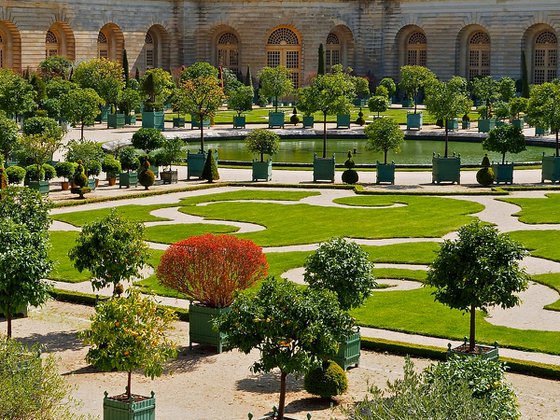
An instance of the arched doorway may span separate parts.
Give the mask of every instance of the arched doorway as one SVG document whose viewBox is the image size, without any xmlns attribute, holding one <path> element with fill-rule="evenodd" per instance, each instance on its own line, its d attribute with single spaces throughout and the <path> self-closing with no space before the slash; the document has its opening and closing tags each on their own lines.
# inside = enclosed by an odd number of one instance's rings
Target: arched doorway
<svg viewBox="0 0 560 420">
<path fill-rule="evenodd" d="M 481 31 L 476 31 L 468 38 L 468 51 L 467 62 L 468 67 L 467 74 L 469 80 L 477 76 L 487 76 L 491 74 L 490 65 L 491 44 L 489 35 L 485 32 Z"/>
<path fill-rule="evenodd" d="M 17 72 L 21 72 L 21 37 L 16 25 L 8 21 L 0 21 L 0 68 L 9 68 Z"/>
<path fill-rule="evenodd" d="M 544 30 L 535 36 L 533 59 L 533 83 L 538 84 L 551 81 L 557 77 L 558 59 L 558 43 L 556 34 L 550 30 Z"/>
<path fill-rule="evenodd" d="M 227 68 L 236 74 L 239 74 L 239 41 L 237 36 L 231 32 L 226 32 L 218 36 L 216 50 L 217 54 L 216 58 L 216 62 L 219 67 Z"/>
<path fill-rule="evenodd" d="M 108 23 L 102 27 L 98 34 L 97 43 L 97 57 L 121 62 L 124 48 L 124 36 L 120 28 L 115 23 Z"/>
<path fill-rule="evenodd" d="M 146 69 L 149 69 L 159 67 L 168 70 L 170 69 L 169 36 L 166 30 L 160 25 L 152 25 L 146 33 L 143 50 L 144 64 Z"/>
<path fill-rule="evenodd" d="M 292 29 L 285 27 L 281 27 L 272 31 L 268 38 L 266 47 L 267 63 L 267 67 L 276 67 L 281 65 L 285 67 L 289 70 L 291 79 L 295 89 L 299 87 L 301 75 L 301 46 L 299 37 Z"/>
<path fill-rule="evenodd" d="M 75 40 L 73 32 L 69 25 L 65 22 L 55 22 L 47 31 L 45 39 L 45 58 L 56 55 L 65 57 L 71 61 L 75 60 Z"/>
</svg>

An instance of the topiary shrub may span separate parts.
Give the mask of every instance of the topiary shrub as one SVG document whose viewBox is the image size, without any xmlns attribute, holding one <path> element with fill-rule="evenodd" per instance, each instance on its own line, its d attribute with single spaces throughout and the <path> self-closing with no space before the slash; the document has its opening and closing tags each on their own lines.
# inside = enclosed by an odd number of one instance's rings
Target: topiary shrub
<svg viewBox="0 0 560 420">
<path fill-rule="evenodd" d="M 119 158 L 122 168 L 122 170 L 126 171 L 135 170 L 139 167 L 139 161 L 135 147 L 127 146 L 120 150 L 119 154 Z"/>
<path fill-rule="evenodd" d="M 347 391 L 348 387 L 348 382 L 346 373 L 344 371 L 335 361 L 330 360 L 322 362 L 322 365 L 312 369 L 307 372 L 304 378 L 304 389 L 311 394 L 321 396 L 319 397 L 330 399 L 335 396 L 341 395 Z"/>
<path fill-rule="evenodd" d="M 46 163 L 42 165 L 42 168 L 44 172 L 44 178 L 47 182 L 48 181 L 56 177 L 57 175 L 56 168 L 49 164 L 47 164 Z"/>
<path fill-rule="evenodd" d="M 352 160 L 352 155 L 351 151 L 348 151 L 348 155 L 346 156 L 349 158 L 345 161 L 344 165 L 347 169 L 343 172 L 342 177 L 342 181 L 347 184 L 354 184 L 358 182 L 359 178 L 358 174 L 353 168 L 355 167 L 355 163 L 353 159 Z"/>
<path fill-rule="evenodd" d="M 295 106 L 293 109 L 293 113 L 290 118 L 290 122 L 295 125 L 296 125 L 301 122 L 297 114 L 297 110 Z"/>
<path fill-rule="evenodd" d="M 8 177 L 7 177 L 5 168 L 0 166 L 0 189 L 2 189 L 7 188 L 8 184 Z"/>
<path fill-rule="evenodd" d="M 365 123 L 365 119 L 363 117 L 364 114 L 363 113 L 361 107 L 358 114 L 358 118 L 356 120 L 356 124 L 363 126 Z"/>
<path fill-rule="evenodd" d="M 71 188 L 71 193 L 78 194 L 80 199 L 83 199 L 85 193 L 88 193 L 92 190 L 88 186 L 88 179 L 85 173 L 84 167 L 81 161 L 78 161 L 78 165 L 75 172 L 73 179 L 74 188 Z"/>
<path fill-rule="evenodd" d="M 44 180 L 45 175 L 45 171 L 41 165 L 34 164 L 26 167 L 25 181 L 26 185 L 29 181 L 39 181 Z"/>
<path fill-rule="evenodd" d="M 164 135 L 156 128 L 142 128 L 133 134 L 132 139 L 132 144 L 135 148 L 143 150 L 147 153 L 160 147 L 161 147 L 165 139 Z"/>
<path fill-rule="evenodd" d="M 150 186 L 154 185 L 155 181 L 155 177 L 154 173 L 150 169 L 150 162 L 146 159 L 144 159 L 144 161 L 141 167 L 141 169 L 138 175 L 138 180 L 141 185 L 145 187 L 146 190 L 148 190 Z"/>
<path fill-rule="evenodd" d="M 115 157 L 111 155 L 107 155 L 104 159 L 102 165 L 102 171 L 106 173 L 108 178 L 115 178 L 122 170 L 121 163 Z"/>
<path fill-rule="evenodd" d="M 55 166 L 56 173 L 58 177 L 62 177 L 68 180 L 70 180 L 73 176 L 75 172 L 76 168 L 77 165 L 73 162 L 65 161 L 61 162 L 58 162 Z"/>
<path fill-rule="evenodd" d="M 97 176 L 101 173 L 102 167 L 101 163 L 99 161 L 95 160 L 89 160 L 87 164 L 87 176 L 89 176 L 93 177 Z"/>
<path fill-rule="evenodd" d="M 219 176 L 217 164 L 213 154 L 213 150 L 209 149 L 206 159 L 201 178 L 207 180 L 210 184 L 215 180 L 219 180 Z"/>
<path fill-rule="evenodd" d="M 7 174 L 9 184 L 15 185 L 19 184 L 24 180 L 26 173 L 26 172 L 25 168 L 15 165 L 11 166 L 6 169 L 6 176 Z"/>
<path fill-rule="evenodd" d="M 477 172 L 476 177 L 477 181 L 480 185 L 487 186 L 493 184 L 495 177 L 494 171 L 490 165 L 489 157 L 486 154 L 482 161 L 482 168 Z"/>
</svg>

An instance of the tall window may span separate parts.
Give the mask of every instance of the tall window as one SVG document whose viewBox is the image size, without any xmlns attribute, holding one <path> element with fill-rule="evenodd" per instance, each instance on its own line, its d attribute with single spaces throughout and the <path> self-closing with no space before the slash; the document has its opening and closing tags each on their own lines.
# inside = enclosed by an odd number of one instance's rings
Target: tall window
<svg viewBox="0 0 560 420">
<path fill-rule="evenodd" d="M 108 41 L 106 35 L 102 32 L 100 31 L 98 35 L 97 46 L 98 54 L 98 58 L 108 58 L 109 56 L 109 48 Z"/>
<path fill-rule="evenodd" d="M 154 40 L 152 35 L 149 31 L 145 37 L 145 54 L 146 68 L 149 69 L 155 68 L 157 66 L 156 59 Z"/>
<path fill-rule="evenodd" d="M 272 32 L 269 37 L 266 48 L 267 56 L 267 67 L 276 67 L 280 65 L 285 66 L 290 72 L 290 77 L 295 88 L 299 88 L 300 76 L 300 62 L 301 48 L 298 37 L 294 32 L 287 28 L 280 28 Z"/>
<path fill-rule="evenodd" d="M 427 40 L 425 35 L 421 32 L 414 32 L 408 37 L 407 44 L 406 65 L 413 65 L 426 66 L 427 62 Z"/>
<path fill-rule="evenodd" d="M 54 32 L 53 32 L 49 30 L 46 35 L 46 41 L 45 54 L 46 58 L 60 54 L 59 49 L 59 42 L 57 37 Z"/>
<path fill-rule="evenodd" d="M 325 63 L 327 73 L 332 69 L 332 65 L 341 64 L 341 48 L 340 41 L 337 35 L 333 33 L 329 33 L 327 37 L 325 57 L 326 58 Z"/>
<path fill-rule="evenodd" d="M 228 32 L 223 34 L 218 38 L 217 45 L 217 62 L 218 66 L 230 69 L 233 72 L 237 74 L 239 71 L 239 49 L 238 44 L 239 44 L 237 36 L 232 33 Z"/>
<path fill-rule="evenodd" d="M 471 79 L 476 76 L 485 76 L 490 75 L 490 39 L 487 33 L 480 31 L 473 33 L 469 39 L 468 52 L 468 78 Z"/>
<path fill-rule="evenodd" d="M 3 68 L 4 66 L 4 43 L 2 35 L 0 33 L 0 68 Z"/>
<path fill-rule="evenodd" d="M 557 75 L 558 57 L 558 44 L 556 35 L 550 31 L 542 31 L 535 39 L 533 63 L 534 72 L 533 77 L 533 82 L 536 84 L 541 84 L 555 79 Z"/>
</svg>

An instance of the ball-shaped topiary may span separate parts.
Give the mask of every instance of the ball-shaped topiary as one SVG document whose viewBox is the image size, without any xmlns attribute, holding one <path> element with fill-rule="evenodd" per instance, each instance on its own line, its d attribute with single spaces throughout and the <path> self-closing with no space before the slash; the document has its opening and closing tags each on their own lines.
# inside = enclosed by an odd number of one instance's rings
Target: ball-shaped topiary
<svg viewBox="0 0 560 420">
<path fill-rule="evenodd" d="M 353 168 L 355 167 L 355 163 L 353 159 L 352 160 L 352 155 L 351 151 L 349 151 L 347 157 L 348 155 L 348 159 L 345 161 L 344 166 L 348 169 L 343 172 L 342 177 L 342 181 L 347 184 L 354 184 L 358 182 L 359 178 L 358 174 Z"/>
<path fill-rule="evenodd" d="M 42 168 L 44 172 L 44 179 L 48 181 L 56 177 L 57 175 L 56 168 L 51 165 L 46 163 L 42 165 Z"/>
<path fill-rule="evenodd" d="M 299 117 L 297 114 L 297 110 L 295 106 L 293 109 L 293 113 L 290 118 L 290 122 L 295 125 L 296 125 L 301 122 L 300 121 Z"/>
<path fill-rule="evenodd" d="M 487 155 L 485 155 L 482 161 L 482 169 L 479 170 L 476 175 L 477 182 L 481 185 L 486 186 L 491 185 L 495 179 L 495 175 L 490 163 L 489 159 Z"/>
<path fill-rule="evenodd" d="M 158 148 L 162 145 L 165 140 L 164 136 L 158 129 L 154 128 L 142 128 L 133 134 L 131 142 L 135 148 L 143 150 L 147 153 Z"/>
<path fill-rule="evenodd" d="M 308 371 L 304 378 L 304 389 L 311 394 L 320 396 L 320 397 L 329 399 L 334 396 L 341 395 L 347 391 L 348 387 L 348 382 L 346 374 L 344 371 L 335 361 L 330 360 L 322 362 L 322 365 Z"/>
<path fill-rule="evenodd" d="M 45 172 L 42 166 L 40 165 L 34 164 L 26 167 L 25 182 L 27 183 L 30 181 L 40 181 L 44 180 L 45 176 Z"/>
<path fill-rule="evenodd" d="M 8 179 L 9 184 L 19 184 L 24 180 L 26 173 L 26 169 L 20 166 L 14 165 L 14 166 L 7 167 L 6 172 Z"/>
<path fill-rule="evenodd" d="M 73 178 L 73 182 L 76 186 L 81 188 L 85 187 L 88 183 L 88 180 L 86 175 L 85 174 L 85 170 L 83 165 L 81 161 L 78 161 L 78 165 L 75 171 Z"/>
<path fill-rule="evenodd" d="M 104 159 L 102 165 L 102 170 L 106 173 L 108 178 L 114 178 L 122 171 L 121 162 L 111 155 L 107 155 Z"/>
<path fill-rule="evenodd" d="M 145 187 L 146 190 L 148 190 L 150 186 L 154 185 L 155 181 L 155 177 L 154 173 L 150 169 L 150 162 L 146 159 L 145 159 L 142 165 L 142 167 L 140 172 L 138 176 L 138 180 L 141 185 Z"/>
</svg>

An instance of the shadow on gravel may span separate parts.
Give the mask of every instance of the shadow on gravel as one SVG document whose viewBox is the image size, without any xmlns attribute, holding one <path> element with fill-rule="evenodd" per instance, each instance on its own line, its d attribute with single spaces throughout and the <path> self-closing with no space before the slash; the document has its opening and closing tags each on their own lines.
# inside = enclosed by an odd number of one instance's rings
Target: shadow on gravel
<svg viewBox="0 0 560 420">
<path fill-rule="evenodd" d="M 188 347 L 181 347 L 177 348 L 178 354 L 177 358 L 169 361 L 165 365 L 165 369 L 166 373 L 181 373 L 192 372 L 198 369 L 199 366 L 216 363 L 216 352 L 215 347 L 194 346 L 192 350 Z"/>
<path fill-rule="evenodd" d="M 242 391 L 255 393 L 270 394 L 279 393 L 280 389 L 280 374 L 268 373 L 270 374 L 261 374 L 248 377 L 237 381 L 237 389 Z M 301 391 L 303 388 L 303 378 L 295 379 L 292 374 L 287 376 L 287 392 L 292 392 Z"/>
<path fill-rule="evenodd" d="M 45 334 L 33 334 L 26 337 L 18 338 L 18 340 L 28 346 L 38 343 L 42 347 L 42 351 L 49 353 L 54 352 L 58 352 L 68 350 L 79 350 L 85 347 L 81 340 L 77 336 L 77 332 L 53 332 Z"/>
</svg>

